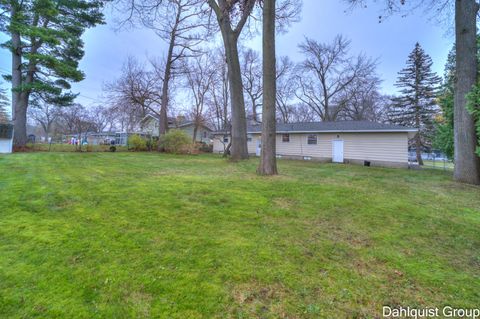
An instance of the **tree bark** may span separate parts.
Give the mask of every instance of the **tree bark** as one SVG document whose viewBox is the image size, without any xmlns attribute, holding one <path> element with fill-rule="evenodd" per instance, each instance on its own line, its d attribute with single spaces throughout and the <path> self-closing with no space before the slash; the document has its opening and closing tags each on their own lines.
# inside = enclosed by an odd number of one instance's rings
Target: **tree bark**
<svg viewBox="0 0 480 319">
<path fill-rule="evenodd" d="M 420 133 L 417 133 L 415 137 L 416 152 L 416 156 L 418 165 L 423 166 L 424 164 L 422 157 L 422 152 L 421 150 L 422 146 Z"/>
<path fill-rule="evenodd" d="M 23 95 L 20 90 L 22 83 L 22 56 L 21 39 L 20 34 L 11 23 L 10 28 L 12 44 L 12 119 L 14 126 L 14 146 L 21 148 L 25 147 L 27 142 L 26 127 L 26 110 L 27 104 L 25 103 Z M 15 21 L 17 14 L 17 4 L 12 4 L 11 11 L 11 16 L 12 22 Z"/>
<path fill-rule="evenodd" d="M 262 42 L 263 50 L 263 101 L 261 147 L 261 152 L 260 163 L 256 173 L 262 175 L 278 175 L 276 159 L 276 121 L 275 117 L 276 95 L 276 63 L 275 40 L 275 0 L 264 0 L 263 15 L 263 37 Z"/>
<path fill-rule="evenodd" d="M 27 115 L 28 95 L 21 93 L 15 103 L 14 108 L 15 112 L 14 117 L 14 144 L 17 150 L 22 150 L 26 146 L 27 142 L 27 133 L 26 129 Z"/>
<path fill-rule="evenodd" d="M 231 30 L 230 26 L 221 26 L 228 68 L 228 75 L 230 87 L 231 109 L 231 160 L 237 160 L 248 159 L 247 136 L 247 132 L 245 108 L 245 104 L 243 92 L 243 88 L 237 43 L 238 39 L 237 35 Z"/>
<path fill-rule="evenodd" d="M 168 112 L 167 112 L 169 96 L 168 97 L 169 89 L 169 82 L 171 78 L 172 65 L 174 60 L 173 53 L 175 45 L 177 31 L 181 14 L 181 10 L 182 9 L 178 8 L 174 27 L 170 34 L 170 38 L 169 45 L 165 67 L 164 74 L 164 79 L 162 84 L 162 88 L 161 105 L 159 119 L 159 141 L 163 135 L 165 135 L 168 130 Z M 162 143 L 158 143 L 158 151 L 163 151 Z"/>
<path fill-rule="evenodd" d="M 475 131 L 475 124 L 473 116 L 466 110 L 466 96 L 471 90 L 476 83 L 477 77 L 477 38 L 476 17 L 478 10 L 478 5 L 475 0 L 456 0 L 455 5 L 456 50 L 456 75 L 454 105 L 454 133 L 455 149 L 454 153 L 455 163 L 454 179 L 457 181 L 472 184 L 480 184 L 480 159 L 475 153 L 477 142 L 477 137 Z"/>
</svg>

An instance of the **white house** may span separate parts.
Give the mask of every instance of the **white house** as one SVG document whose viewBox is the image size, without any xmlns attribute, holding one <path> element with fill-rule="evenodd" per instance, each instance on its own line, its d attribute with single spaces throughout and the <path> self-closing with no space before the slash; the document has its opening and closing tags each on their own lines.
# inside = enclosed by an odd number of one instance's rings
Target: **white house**
<svg viewBox="0 0 480 319">
<path fill-rule="evenodd" d="M 11 124 L 1 124 L 0 122 L 0 153 L 10 153 L 12 152 L 13 142 L 13 125 Z"/>
<path fill-rule="evenodd" d="M 417 129 L 388 124 L 363 121 L 339 121 L 337 122 L 321 122 L 277 124 L 276 150 L 278 157 L 285 158 L 322 161 L 326 162 L 349 163 L 376 166 L 408 167 L 408 140 L 416 135 Z M 248 148 L 250 154 L 260 156 L 261 140 L 261 125 L 254 125 L 247 128 Z M 214 139 L 213 152 L 223 153 L 230 140 L 230 136 L 224 132 L 214 132 Z"/>
</svg>

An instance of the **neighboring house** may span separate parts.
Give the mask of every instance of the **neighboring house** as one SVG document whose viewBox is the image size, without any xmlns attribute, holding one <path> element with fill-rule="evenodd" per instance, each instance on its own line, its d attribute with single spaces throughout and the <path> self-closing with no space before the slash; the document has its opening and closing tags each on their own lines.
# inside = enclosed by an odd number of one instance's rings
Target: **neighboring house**
<svg viewBox="0 0 480 319">
<path fill-rule="evenodd" d="M 13 125 L 11 124 L 3 123 L 5 124 L 0 123 L 0 154 L 8 153 L 12 153 L 13 141 Z"/>
<path fill-rule="evenodd" d="M 182 117 L 178 117 L 176 118 L 168 118 L 168 125 L 169 129 L 177 129 L 185 131 L 193 140 L 193 135 L 195 124 L 191 121 L 186 120 Z M 147 132 L 153 136 L 158 136 L 159 124 L 159 120 L 157 116 L 152 114 L 148 114 L 141 120 L 141 127 L 142 131 Z M 208 144 L 212 144 L 211 135 L 212 130 L 208 127 L 204 125 L 200 125 L 197 132 L 196 137 L 196 142 L 203 142 Z"/>
<path fill-rule="evenodd" d="M 417 129 L 393 125 L 362 121 L 341 121 L 337 122 L 324 122 L 277 124 L 276 152 L 278 157 L 297 159 L 344 163 L 355 163 L 364 165 L 402 167 L 408 167 L 408 140 L 416 134 Z M 247 127 L 248 149 L 250 154 L 260 155 L 261 143 L 261 125 L 255 125 Z M 214 132 L 213 152 L 222 153 L 230 141 L 230 136 L 224 132 Z"/>
</svg>

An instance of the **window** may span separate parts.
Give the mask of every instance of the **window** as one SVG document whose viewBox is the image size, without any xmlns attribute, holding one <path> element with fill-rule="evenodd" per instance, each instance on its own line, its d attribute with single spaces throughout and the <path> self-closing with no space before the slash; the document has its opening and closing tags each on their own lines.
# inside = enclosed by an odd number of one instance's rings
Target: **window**
<svg viewBox="0 0 480 319">
<path fill-rule="evenodd" d="M 317 143 L 317 135 L 313 134 L 310 134 L 308 135 L 307 144 L 312 145 L 316 145 Z"/>
<path fill-rule="evenodd" d="M 224 136 L 223 141 L 224 143 L 228 143 L 229 141 L 229 140 L 228 136 Z"/>
<path fill-rule="evenodd" d="M 248 134 L 250 135 L 247 135 L 247 142 L 252 142 L 252 135 Z"/>
<path fill-rule="evenodd" d="M 203 134 L 203 138 L 207 138 L 207 131 L 204 131 Z"/>
<path fill-rule="evenodd" d="M 290 137 L 289 134 L 282 134 L 282 142 L 288 142 L 290 141 Z"/>
</svg>

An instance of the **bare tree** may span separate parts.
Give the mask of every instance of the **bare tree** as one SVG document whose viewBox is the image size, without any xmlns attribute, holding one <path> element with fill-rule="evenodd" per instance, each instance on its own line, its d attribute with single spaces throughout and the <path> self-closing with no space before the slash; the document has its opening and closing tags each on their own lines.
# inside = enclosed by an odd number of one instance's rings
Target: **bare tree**
<svg viewBox="0 0 480 319">
<path fill-rule="evenodd" d="M 207 12 L 204 0 L 171 0 L 167 1 L 159 0 L 147 0 L 139 2 L 132 0 L 120 0 L 117 2 L 123 4 L 120 10 L 127 13 L 126 19 L 119 24 L 122 25 L 139 23 L 148 28 L 153 30 L 159 37 L 168 43 L 167 53 L 164 61 L 161 92 L 159 117 L 160 121 L 159 126 L 159 136 L 165 134 L 168 129 L 168 120 L 169 88 L 170 82 L 176 75 L 176 65 L 183 59 L 189 57 L 198 53 L 195 48 L 205 37 L 207 33 L 199 34 L 202 31 L 207 30 L 209 23 L 205 21 Z"/>
<path fill-rule="evenodd" d="M 278 117 L 279 122 L 287 123 L 293 120 L 293 115 L 295 111 L 294 98 L 295 100 L 295 88 L 292 84 L 294 81 L 295 73 L 294 75 L 295 65 L 288 57 L 284 56 L 285 57 L 281 57 L 277 66 L 276 82 L 277 86 L 276 106 Z"/>
<path fill-rule="evenodd" d="M 87 109 L 79 104 L 75 104 L 69 107 L 62 108 L 59 117 L 60 121 L 60 125 L 63 125 L 63 132 L 66 134 L 74 134 L 78 136 L 79 142 L 77 148 L 81 151 L 83 139 L 86 139 L 86 134 L 94 128 L 94 124 Z"/>
<path fill-rule="evenodd" d="M 162 72 L 158 72 L 159 67 L 157 63 L 154 70 L 148 70 L 145 65 L 140 64 L 135 58 L 129 57 L 122 67 L 122 72 L 120 77 L 112 82 L 105 85 L 104 89 L 107 93 L 110 104 L 115 105 L 117 109 L 124 111 L 127 106 L 137 108 L 143 118 L 148 113 L 152 113 L 158 117 L 161 115 L 161 91 L 163 80 L 160 76 Z M 139 113 L 137 112 L 127 112 L 130 113 Z"/>
<path fill-rule="evenodd" d="M 144 116 L 143 110 L 139 108 L 126 101 L 119 98 L 112 100 L 108 101 L 108 109 L 113 115 L 114 124 L 112 127 L 120 130 L 124 132 L 126 131 L 130 132 L 134 131 L 139 128 L 140 122 Z"/>
<path fill-rule="evenodd" d="M 346 99 L 342 98 L 346 91 L 354 84 L 357 79 L 361 79 L 371 75 L 375 71 L 376 62 L 362 55 L 354 57 L 348 55 L 350 41 L 339 35 L 334 40 L 332 44 L 321 44 L 314 40 L 306 38 L 304 42 L 298 46 L 305 57 L 305 60 L 299 64 L 298 68 L 301 73 L 297 77 L 298 89 L 296 95 L 304 104 L 309 105 L 322 121 L 334 121 L 345 106 Z"/>
<path fill-rule="evenodd" d="M 338 114 L 338 119 L 345 120 L 354 120 L 359 121 L 363 120 L 368 121 L 383 121 L 382 117 L 384 114 L 386 105 L 389 103 L 388 99 L 380 93 L 380 85 L 382 81 L 380 79 L 374 72 L 369 76 L 355 79 L 352 84 L 343 93 L 342 91 L 340 99 L 343 106 L 344 106 Z"/>
<path fill-rule="evenodd" d="M 423 7 L 425 11 L 430 11 L 429 16 L 439 17 L 443 16 L 449 18 L 454 11 L 455 29 L 456 75 L 454 94 L 454 126 L 455 164 L 454 177 L 456 181 L 473 184 L 480 184 L 480 159 L 475 152 L 478 139 L 475 130 L 476 119 L 466 109 L 467 101 L 466 96 L 477 82 L 478 78 L 477 69 L 477 18 L 480 6 L 476 0 L 458 0 L 454 1 L 444 0 L 430 0 L 426 1 L 416 0 L 385 0 L 387 14 L 393 14 L 399 12 L 405 13 L 416 11 Z M 345 0 L 353 6 L 364 6 L 370 1 L 366 0 Z"/>
<path fill-rule="evenodd" d="M 90 114 L 90 118 L 93 125 L 93 131 L 97 132 L 110 131 L 114 128 L 116 120 L 116 115 L 113 108 L 109 107 L 104 107 L 100 105 L 97 105 L 88 110 Z"/>
<path fill-rule="evenodd" d="M 262 105 L 263 88 L 262 87 L 262 76 L 261 61 L 258 52 L 251 49 L 247 49 L 243 51 L 242 58 L 243 58 L 242 69 L 242 73 L 244 89 L 249 101 L 249 108 L 251 108 L 252 115 L 253 121 L 260 122 L 260 118 L 258 115 L 258 110 Z"/>
<path fill-rule="evenodd" d="M 46 140 L 48 141 L 52 131 L 52 127 L 59 116 L 60 112 L 59 108 L 54 105 L 40 101 L 35 101 L 35 103 L 32 103 L 32 107 L 28 109 L 28 113 L 29 117 L 35 121 L 35 122 L 41 126 L 44 132 Z"/>
<path fill-rule="evenodd" d="M 226 61 L 228 68 L 228 73 L 231 101 L 231 156 L 233 160 L 248 159 L 246 116 L 245 113 L 245 103 L 243 93 L 243 88 L 238 48 L 238 39 L 249 17 L 252 13 L 257 0 L 207 0 L 217 19 L 222 36 L 225 52 Z"/>
<path fill-rule="evenodd" d="M 264 0 L 263 5 L 263 32 L 262 36 L 263 70 L 263 91 L 264 96 L 263 100 L 262 117 L 261 152 L 260 162 L 256 172 L 261 175 L 278 175 L 276 159 L 276 112 L 275 108 L 276 104 L 276 81 L 277 77 L 276 66 L 275 27 L 275 0 Z"/>
<path fill-rule="evenodd" d="M 190 114 L 194 124 L 193 138 L 193 142 L 195 142 L 197 137 L 197 133 L 200 126 L 206 124 L 205 108 L 206 100 L 213 82 L 215 74 L 215 70 L 211 63 L 210 65 L 211 60 L 207 54 L 190 59 L 190 62 L 185 64 L 184 69 L 185 69 L 186 85 L 190 94 L 193 98 L 194 104 L 190 111 Z"/>
<path fill-rule="evenodd" d="M 228 68 L 225 62 L 223 49 L 213 50 L 213 54 L 209 55 L 210 64 L 214 67 L 214 74 L 211 85 L 209 87 L 209 93 L 206 100 L 207 106 L 207 116 L 210 122 L 216 130 L 229 130 L 230 122 L 230 117 L 229 106 L 230 96 L 228 74 Z"/>
</svg>

